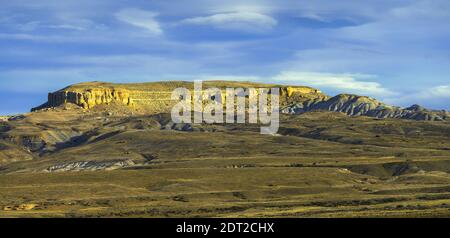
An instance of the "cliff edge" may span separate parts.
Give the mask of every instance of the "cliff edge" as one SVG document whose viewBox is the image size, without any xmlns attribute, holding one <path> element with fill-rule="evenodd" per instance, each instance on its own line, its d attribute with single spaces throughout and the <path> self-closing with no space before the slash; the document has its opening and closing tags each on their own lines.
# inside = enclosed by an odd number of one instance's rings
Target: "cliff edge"
<svg viewBox="0 0 450 238">
<path fill-rule="evenodd" d="M 205 81 L 203 84 L 203 89 L 215 87 L 223 90 L 226 88 L 271 88 L 275 87 L 280 88 L 280 105 L 282 109 L 281 113 L 290 114 L 300 114 L 311 111 L 316 111 L 320 110 L 325 111 L 341 112 L 351 116 L 366 116 L 378 118 L 391 118 L 432 121 L 444 121 L 450 119 L 450 113 L 446 111 L 430 110 L 418 105 L 413 105 L 407 108 L 402 108 L 385 104 L 371 97 L 348 94 L 342 94 L 332 97 L 323 94 L 320 90 L 304 86 L 294 86 L 248 82 L 218 81 Z M 182 81 L 167 81 L 160 82 L 125 84 L 118 84 L 99 82 L 93 82 L 76 84 L 48 94 L 48 101 L 40 106 L 32 109 L 32 111 L 57 107 L 69 103 L 75 104 L 84 109 L 92 109 L 100 105 L 118 104 L 150 114 L 157 113 L 168 113 L 176 102 L 170 98 L 173 90 L 182 87 L 194 91 L 194 83 Z"/>
</svg>

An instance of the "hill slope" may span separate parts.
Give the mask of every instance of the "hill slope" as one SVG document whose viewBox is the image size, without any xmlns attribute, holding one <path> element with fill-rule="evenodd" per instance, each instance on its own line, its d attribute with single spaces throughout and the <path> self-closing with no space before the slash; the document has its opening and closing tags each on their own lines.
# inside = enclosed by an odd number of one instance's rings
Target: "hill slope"
<svg viewBox="0 0 450 238">
<path fill-rule="evenodd" d="M 429 110 L 417 105 L 405 108 L 390 106 L 369 97 L 347 94 L 341 94 L 334 97 L 330 97 L 324 94 L 319 90 L 313 88 L 302 86 L 293 86 L 244 82 L 220 81 L 207 81 L 203 83 L 203 91 L 207 88 L 216 87 L 220 89 L 231 88 L 268 88 L 279 87 L 281 95 L 280 101 L 283 113 L 294 114 L 299 114 L 310 111 L 321 110 L 343 112 L 351 116 L 366 116 L 380 118 L 391 118 L 438 121 L 450 120 L 450 112 Z M 72 103 L 86 109 L 91 109 L 99 105 L 120 104 L 128 106 L 138 112 L 154 114 L 155 113 L 165 113 L 169 112 L 175 102 L 170 98 L 172 91 L 176 88 L 183 87 L 193 91 L 194 84 L 192 82 L 174 81 L 161 82 L 126 84 L 116 84 L 100 82 L 95 82 L 76 84 L 49 94 L 47 102 L 40 106 L 32 109 L 33 111 L 60 106 L 66 103 Z"/>
<path fill-rule="evenodd" d="M 450 217 L 450 121 L 440 121 L 436 118 L 421 118 L 422 113 L 433 113 L 417 105 L 404 109 L 390 107 L 371 98 L 352 95 L 341 95 L 330 97 L 313 88 L 282 86 L 282 104 L 287 113 L 280 116 L 280 127 L 277 135 L 261 135 L 258 124 L 199 124 L 173 123 L 169 113 L 163 113 L 170 104 L 167 98 L 173 88 L 193 84 L 183 82 L 120 85 L 101 83 L 77 84 L 50 94 L 48 103 L 38 110 L 19 116 L 5 117 L 0 124 L 0 217 L 361 217 Z M 204 86 L 229 87 L 268 86 L 259 84 L 236 82 L 212 82 Z M 401 120 L 379 113 L 388 109 L 400 118 L 407 117 L 414 120 Z M 386 118 L 380 119 L 358 115 L 369 115 Z"/>
<path fill-rule="evenodd" d="M 299 114 L 310 111 L 317 110 L 321 110 L 338 112 L 342 112 L 351 116 L 366 116 L 380 118 L 390 118 L 407 119 L 433 121 L 442 121 L 450 119 L 450 113 L 445 111 L 438 111 L 428 110 L 418 105 L 414 105 L 403 109 L 399 107 L 390 106 L 369 97 L 346 94 L 341 94 L 334 97 L 322 100 L 308 100 L 300 103 L 296 103 L 287 107 L 283 111 L 284 113 L 295 114 Z"/>
<path fill-rule="evenodd" d="M 166 82 L 139 83 L 131 84 L 117 84 L 98 82 L 75 84 L 55 92 L 49 93 L 47 102 L 42 105 L 32 109 L 32 111 L 61 106 L 66 103 L 72 103 L 86 109 L 91 109 L 99 105 L 108 105 L 113 103 L 125 105 L 147 114 L 160 113 L 168 113 L 176 102 L 171 99 L 171 95 L 174 89 L 179 88 L 186 88 L 193 91 L 194 87 L 194 82 L 172 81 Z M 219 81 L 205 81 L 203 84 L 203 91 L 209 88 L 218 88 L 222 90 L 222 96 L 225 96 L 224 88 L 280 88 L 280 101 L 282 105 L 289 105 L 296 102 L 312 99 L 323 99 L 328 97 L 316 89 L 303 86 L 291 86 L 245 82 Z"/>
</svg>

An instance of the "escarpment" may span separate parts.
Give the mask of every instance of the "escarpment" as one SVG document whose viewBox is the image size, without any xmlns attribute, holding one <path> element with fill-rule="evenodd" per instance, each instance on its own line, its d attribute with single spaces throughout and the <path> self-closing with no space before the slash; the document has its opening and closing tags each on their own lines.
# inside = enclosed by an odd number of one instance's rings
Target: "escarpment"
<svg viewBox="0 0 450 238">
<path fill-rule="evenodd" d="M 8 121 L 10 117 L 6 116 L 0 116 L 0 122 L 4 122 Z"/>
<path fill-rule="evenodd" d="M 109 104 L 113 102 L 123 104 L 129 106 L 133 106 L 133 101 L 128 90 L 124 89 L 120 89 L 112 88 L 114 89 L 104 88 L 91 88 L 80 91 L 74 91 L 62 90 L 52 93 L 48 93 L 48 101 L 44 104 L 36 108 L 33 108 L 32 111 L 50 107 L 56 107 L 66 103 L 72 103 L 77 105 L 85 109 L 89 109 L 102 104 Z"/>
<path fill-rule="evenodd" d="M 392 118 L 433 121 L 450 120 L 450 113 L 445 111 L 428 110 L 420 106 L 416 105 L 406 108 L 402 108 L 388 105 L 369 97 L 347 94 L 342 94 L 332 97 L 323 94 L 320 90 L 304 86 L 294 86 L 254 83 L 250 82 L 215 81 L 205 81 L 201 92 L 203 96 L 202 100 L 205 104 L 209 101 L 206 89 L 217 88 L 221 90 L 222 102 L 225 102 L 226 88 L 268 88 L 280 88 L 280 106 L 282 113 L 291 114 L 300 114 L 311 111 L 318 110 L 341 112 L 351 116 L 366 116 L 380 118 Z M 47 102 L 40 106 L 31 110 L 34 111 L 47 108 L 57 107 L 68 103 L 73 103 L 85 109 L 92 109 L 100 105 L 119 104 L 149 114 L 170 112 L 177 101 L 171 98 L 173 90 L 177 88 L 185 88 L 191 91 L 191 98 L 194 94 L 194 82 L 167 81 L 162 82 L 127 84 L 117 84 L 96 82 L 76 84 L 49 94 Z"/>
<path fill-rule="evenodd" d="M 141 109 L 149 113 L 157 113 L 170 112 L 171 108 L 175 105 L 176 101 L 170 98 L 174 89 L 182 87 L 187 89 L 194 93 L 194 87 L 192 82 L 164 82 L 152 83 L 130 84 L 115 84 L 94 82 L 92 83 L 85 83 L 73 85 L 55 92 L 48 94 L 48 101 L 40 106 L 32 109 L 33 112 L 41 109 L 57 107 L 67 103 L 71 103 L 79 106 L 85 109 L 92 109 L 98 105 L 121 104 L 134 108 Z M 206 89 L 214 87 L 222 90 L 222 100 L 225 101 L 225 88 L 267 88 L 280 87 L 280 103 L 286 106 L 296 102 L 313 99 L 322 99 L 327 97 L 318 90 L 310 87 L 294 86 L 284 86 L 265 84 L 233 82 L 219 82 L 205 82 L 203 85 L 203 100 L 206 100 Z"/>
</svg>

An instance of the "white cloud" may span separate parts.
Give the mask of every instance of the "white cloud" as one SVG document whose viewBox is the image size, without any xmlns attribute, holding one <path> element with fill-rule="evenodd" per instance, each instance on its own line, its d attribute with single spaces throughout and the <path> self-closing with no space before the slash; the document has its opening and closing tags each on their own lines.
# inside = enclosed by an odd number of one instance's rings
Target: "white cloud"
<svg viewBox="0 0 450 238">
<path fill-rule="evenodd" d="M 427 96 L 430 97 L 447 98 L 450 98 L 450 85 L 441 85 L 443 86 L 438 86 L 428 89 L 424 96 L 427 97 Z"/>
<path fill-rule="evenodd" d="M 74 30 L 78 30 L 80 31 L 83 30 L 87 29 L 81 26 L 66 24 L 61 24 L 59 25 L 51 25 L 47 26 L 48 28 L 57 29 L 61 29 Z"/>
<path fill-rule="evenodd" d="M 63 36 L 45 35 L 47 36 L 42 35 L 22 34 L 6 34 L 0 33 L 0 40 L 6 39 L 7 40 L 12 40 L 10 39 L 17 40 L 25 40 L 43 42 L 74 42 L 79 39 L 76 39 Z"/>
<path fill-rule="evenodd" d="M 153 34 L 155 35 L 159 35 L 163 33 L 159 23 L 155 18 L 158 14 L 154 12 L 141 10 L 139 9 L 130 8 L 126 9 L 123 9 L 115 14 L 116 18 L 122 21 L 137 27 L 143 28 L 149 31 Z"/>
<path fill-rule="evenodd" d="M 381 86 L 379 83 L 370 81 L 361 81 L 363 80 L 372 79 L 376 77 L 374 75 L 358 74 L 336 74 L 330 73 L 308 72 L 284 71 L 272 79 L 279 81 L 293 82 L 310 86 L 320 88 L 328 88 L 338 90 L 344 92 L 361 94 L 376 95 L 380 96 L 393 94 L 391 91 Z"/>
<path fill-rule="evenodd" d="M 231 30 L 235 30 L 249 32 L 263 32 L 271 30 L 272 28 L 276 26 L 278 22 L 273 18 L 267 15 L 255 12 L 232 12 L 228 13 L 221 13 L 208 16 L 204 17 L 197 17 L 185 19 L 181 21 L 182 24 L 205 25 L 209 25 L 217 28 Z"/>
<path fill-rule="evenodd" d="M 83 31 L 86 30 L 103 30 L 107 29 L 107 26 L 103 24 L 100 24 L 88 19 L 64 19 L 57 23 L 53 24 L 42 24 L 40 27 L 56 29 L 71 30 Z"/>
<path fill-rule="evenodd" d="M 390 104 L 399 105 L 406 107 L 413 104 L 419 104 L 428 108 L 437 109 L 443 109 L 450 110 L 450 106 L 448 102 L 450 98 L 450 85 L 440 85 L 436 86 L 426 89 L 417 89 L 413 91 L 407 93 L 403 93 L 401 96 L 397 97 L 390 98 L 386 98 L 385 101 Z"/>
<path fill-rule="evenodd" d="M 389 12 L 392 16 L 400 18 L 442 18 L 449 17 L 450 15 L 449 9 L 450 5 L 447 0 L 436 0 L 432 1 L 418 1 L 413 3 L 409 5 L 403 6 L 398 7 L 391 10 Z"/>
<path fill-rule="evenodd" d="M 251 12 L 263 14 L 267 15 L 274 12 L 278 7 L 272 3 L 267 2 L 263 2 L 260 0 L 253 1 L 249 0 L 245 1 L 237 0 L 229 0 L 227 1 L 223 1 L 219 4 L 215 3 L 211 4 L 207 9 L 208 14 L 230 13 L 233 12 Z M 212 1 L 207 0 L 208 3 Z"/>
</svg>

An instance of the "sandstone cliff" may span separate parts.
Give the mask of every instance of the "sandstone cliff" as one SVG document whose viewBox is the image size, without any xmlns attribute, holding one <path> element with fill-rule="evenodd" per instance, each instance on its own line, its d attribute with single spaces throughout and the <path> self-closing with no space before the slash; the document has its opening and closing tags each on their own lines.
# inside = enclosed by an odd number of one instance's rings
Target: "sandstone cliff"
<svg viewBox="0 0 450 238">
<path fill-rule="evenodd" d="M 8 121 L 10 117 L 8 116 L 0 116 L 0 122 Z"/>
<path fill-rule="evenodd" d="M 65 89 L 52 93 L 48 93 L 48 101 L 44 104 L 36 108 L 33 108 L 32 111 L 50 107 L 56 107 L 66 103 L 72 103 L 77 105 L 85 109 L 89 109 L 102 104 L 109 104 L 113 102 L 120 103 L 128 106 L 132 106 L 133 102 L 129 91 L 125 89 L 117 88 L 86 88 L 88 89 L 70 91 Z"/>
<path fill-rule="evenodd" d="M 394 118 L 420 120 L 441 121 L 450 119 L 450 114 L 445 111 L 438 111 L 428 110 L 418 105 L 414 105 L 408 108 L 403 108 L 390 106 L 369 97 L 347 94 L 341 94 L 334 97 L 330 97 L 324 94 L 319 90 L 313 88 L 301 86 L 292 86 L 243 82 L 219 81 L 207 81 L 203 83 L 203 90 L 214 87 L 222 90 L 222 99 L 224 102 L 225 88 L 271 88 L 276 87 L 280 88 L 280 105 L 282 109 L 282 113 L 293 114 L 299 114 L 310 111 L 317 110 L 321 110 L 341 112 L 351 116 L 367 116 L 379 118 Z M 47 102 L 40 106 L 31 110 L 34 111 L 47 108 L 57 107 L 68 103 L 72 103 L 86 109 L 92 109 L 98 105 L 120 104 L 134 109 L 138 109 L 148 114 L 169 112 L 176 102 L 170 98 L 173 90 L 180 87 L 187 88 L 193 93 L 194 86 L 194 82 L 172 81 L 165 82 L 127 84 L 115 84 L 98 82 L 84 83 L 73 85 L 53 93 L 49 93 Z"/>
<path fill-rule="evenodd" d="M 180 87 L 187 88 L 193 92 L 193 82 L 168 82 L 129 84 L 114 84 L 97 82 L 89 83 L 76 84 L 52 93 L 49 93 L 47 102 L 38 107 L 31 109 L 33 111 L 60 106 L 67 103 L 71 103 L 79 106 L 85 109 L 91 109 L 99 105 L 108 105 L 114 103 L 142 109 L 146 112 L 153 113 L 169 112 L 176 102 L 170 98 L 173 90 Z M 293 103 L 313 99 L 323 99 L 328 97 L 318 90 L 310 87 L 294 86 L 285 86 L 244 82 L 233 82 L 216 81 L 212 82 L 203 82 L 203 90 L 214 87 L 221 89 L 223 100 L 225 99 L 225 88 L 267 88 L 280 87 L 281 104 L 286 106 Z"/>
</svg>

